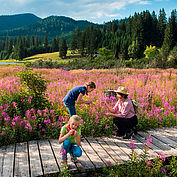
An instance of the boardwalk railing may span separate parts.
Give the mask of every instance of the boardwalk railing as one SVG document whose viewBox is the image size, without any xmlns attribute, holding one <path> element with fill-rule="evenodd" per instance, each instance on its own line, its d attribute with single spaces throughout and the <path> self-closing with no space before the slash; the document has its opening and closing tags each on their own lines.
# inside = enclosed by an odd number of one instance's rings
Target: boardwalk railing
<svg viewBox="0 0 177 177">
<path fill-rule="evenodd" d="M 60 172 L 61 168 L 61 157 L 60 150 L 61 146 L 59 145 L 58 140 L 54 139 L 55 140 L 45 140 L 33 141 L 6 146 L 0 147 L 0 177 L 19 176 L 23 177 L 26 176 L 42 176 L 47 174 L 56 173 Z M 121 163 L 125 163 L 129 158 L 131 151 L 129 147 L 130 140 L 124 140 L 118 137 L 113 136 L 111 137 L 99 137 L 95 138 L 87 137 L 82 137 L 82 146 L 81 146 L 83 153 L 81 157 L 79 158 L 77 163 L 72 163 L 68 154 L 68 165 L 70 173 L 79 173 L 92 171 L 103 168 L 109 164 Z M 135 145 L 135 150 L 138 154 L 142 154 L 144 149 L 144 144 L 147 138 L 151 135 L 152 141 L 149 151 L 149 158 L 152 159 L 159 155 L 156 153 L 163 152 L 167 156 L 177 156 L 177 127 L 171 128 L 159 128 L 155 130 L 148 131 L 148 133 L 140 132 L 132 138 Z"/>
</svg>

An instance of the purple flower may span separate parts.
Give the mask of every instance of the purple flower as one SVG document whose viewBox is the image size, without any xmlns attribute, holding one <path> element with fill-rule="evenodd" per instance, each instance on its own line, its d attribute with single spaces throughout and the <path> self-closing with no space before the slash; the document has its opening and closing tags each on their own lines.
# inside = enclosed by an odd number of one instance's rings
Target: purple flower
<svg viewBox="0 0 177 177">
<path fill-rule="evenodd" d="M 7 133 L 5 131 L 2 131 L 1 135 L 3 136 Z"/>
<path fill-rule="evenodd" d="M 15 107 L 17 106 L 17 103 L 16 102 L 12 102 L 12 106 Z"/>
<path fill-rule="evenodd" d="M 54 114 L 54 111 L 52 110 L 50 110 L 50 114 Z"/>
<path fill-rule="evenodd" d="M 136 148 L 135 147 L 135 145 L 133 141 L 132 140 L 129 144 L 129 147 L 132 149 Z"/>
<path fill-rule="evenodd" d="M 38 110 L 37 113 L 40 117 L 42 114 L 41 110 Z"/>
<path fill-rule="evenodd" d="M 147 161 L 147 164 L 150 168 L 151 164 L 151 161 L 149 161 L 151 160 Z"/>
<path fill-rule="evenodd" d="M 34 108 L 30 108 L 32 109 L 30 110 L 33 115 L 35 113 L 35 109 Z"/>
<path fill-rule="evenodd" d="M 106 164 L 109 166 L 112 164 L 111 161 L 106 161 Z"/>
<path fill-rule="evenodd" d="M 165 173 L 166 175 L 167 170 L 166 169 L 166 165 L 163 169 L 163 166 L 161 169 L 161 173 Z"/>
<path fill-rule="evenodd" d="M 166 159 L 165 154 L 163 153 L 157 153 L 164 162 Z"/>
<path fill-rule="evenodd" d="M 14 126 L 17 124 L 14 122 L 12 122 L 11 125 Z"/>
</svg>

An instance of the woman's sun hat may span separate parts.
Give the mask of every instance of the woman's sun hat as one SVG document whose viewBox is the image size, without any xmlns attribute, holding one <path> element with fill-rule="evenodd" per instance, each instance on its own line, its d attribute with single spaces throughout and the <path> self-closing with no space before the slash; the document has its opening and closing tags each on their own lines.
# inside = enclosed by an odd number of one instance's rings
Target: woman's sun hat
<svg viewBox="0 0 177 177">
<path fill-rule="evenodd" d="M 119 86 L 117 90 L 114 90 L 114 92 L 123 94 L 128 95 L 129 94 L 127 89 L 125 87 L 121 86 Z"/>
</svg>

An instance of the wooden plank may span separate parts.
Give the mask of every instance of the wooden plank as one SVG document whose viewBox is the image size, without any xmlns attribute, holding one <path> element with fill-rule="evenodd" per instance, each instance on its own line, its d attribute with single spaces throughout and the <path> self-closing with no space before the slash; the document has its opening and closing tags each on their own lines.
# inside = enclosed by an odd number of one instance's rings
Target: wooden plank
<svg viewBox="0 0 177 177">
<path fill-rule="evenodd" d="M 168 138 L 174 141 L 175 142 L 177 142 L 177 130 L 175 131 L 174 132 L 172 128 L 161 127 L 163 128 L 158 128 L 157 130 L 159 133 L 164 135 Z M 155 130 L 157 129 L 153 129 L 151 130 Z"/>
<path fill-rule="evenodd" d="M 131 152 L 131 149 L 129 148 L 129 144 L 128 140 L 123 141 L 127 143 L 123 143 L 122 140 L 123 139 L 115 136 L 112 136 L 111 139 L 114 143 L 115 142 L 120 149 L 129 156 L 130 156 Z M 126 155 L 125 158 L 127 159 Z"/>
<path fill-rule="evenodd" d="M 58 167 L 55 159 L 50 145 L 48 141 L 46 140 L 41 140 L 39 141 L 38 141 L 40 153 L 41 158 L 42 162 L 43 169 L 44 171 L 44 175 L 47 174 L 55 173 L 59 172 L 59 168 Z"/>
<path fill-rule="evenodd" d="M 29 162 L 27 148 L 27 144 L 26 142 L 24 143 L 20 143 L 16 144 L 15 160 L 15 165 L 14 176 L 24 176 L 22 177 L 28 176 L 26 177 L 30 176 L 29 171 Z"/>
<path fill-rule="evenodd" d="M 14 156 L 15 144 L 12 145 L 4 146 L 0 148 L 0 176 L 3 177 L 9 177 L 13 176 L 13 170 L 14 160 Z"/>
<path fill-rule="evenodd" d="M 110 148 L 114 150 L 115 154 L 119 160 L 117 160 L 118 163 L 122 163 L 128 160 L 129 158 L 129 156 L 118 146 L 117 145 L 114 141 L 112 141 L 114 140 L 109 137 L 102 137 L 103 140 L 108 144 L 110 145 L 108 146 L 112 147 Z M 119 158 L 120 156 L 120 160 Z"/>
<path fill-rule="evenodd" d="M 89 143 L 98 155 L 104 162 L 107 166 L 108 165 L 111 163 L 112 164 L 116 163 L 115 162 L 107 152 L 107 150 L 106 152 L 104 148 L 103 150 L 103 147 L 93 138 L 88 138 L 90 137 L 86 138 Z"/>
<path fill-rule="evenodd" d="M 98 142 L 105 150 L 111 157 L 114 161 L 114 165 L 116 162 L 122 163 L 122 162 L 121 158 L 117 155 L 116 156 L 116 152 L 112 149 L 116 149 L 114 148 L 116 145 L 115 143 L 113 148 L 113 145 L 109 145 L 104 139 L 104 137 L 102 138 L 98 137 L 96 138 L 95 138 Z"/>
<path fill-rule="evenodd" d="M 82 166 L 85 171 L 95 169 L 95 167 L 87 155 L 85 151 L 82 146 L 82 143 L 81 145 L 82 151 L 82 155 L 78 160 L 79 164 L 80 162 Z M 79 170 L 81 170 L 80 168 Z"/>
<path fill-rule="evenodd" d="M 105 166 L 104 162 L 102 160 L 93 149 L 90 145 L 85 138 L 82 138 L 82 148 L 85 152 L 86 154 L 89 158 L 96 168 L 104 168 Z"/>
<path fill-rule="evenodd" d="M 55 156 L 57 161 L 57 165 L 58 165 L 61 171 L 64 169 L 61 170 L 61 166 L 62 154 L 60 153 L 61 147 L 61 143 L 60 145 L 57 139 L 53 139 L 49 141 L 51 142 L 50 143 L 53 150 L 54 156 Z M 70 162 L 69 160 L 68 165 L 68 170 L 71 171 L 77 171 L 77 168 L 75 164 Z"/>
<path fill-rule="evenodd" d="M 30 167 L 31 173 L 31 177 L 40 176 L 44 175 L 43 174 L 41 163 L 39 153 L 37 141 L 31 141 L 28 143 L 29 153 Z"/>
<path fill-rule="evenodd" d="M 158 131 L 150 130 L 152 131 L 147 131 L 156 138 L 168 145 L 171 146 L 171 147 L 176 149 L 177 147 L 177 139 L 176 137 L 176 142 L 172 140 L 167 137 L 168 135 L 167 134 L 163 132 L 163 133 Z"/>
<path fill-rule="evenodd" d="M 144 138 L 144 140 L 139 137 L 141 136 L 137 135 L 132 139 L 134 139 L 134 143 L 135 142 L 137 141 L 142 143 L 135 143 L 137 147 L 141 149 L 142 149 L 144 155 L 145 148 L 145 144 L 146 142 Z M 152 159 L 158 156 L 157 152 L 156 152 L 151 149 L 146 147 L 148 155 L 148 159 Z"/>
<path fill-rule="evenodd" d="M 163 153 L 167 156 L 176 155 L 176 152 L 174 152 L 174 149 L 167 145 L 155 138 L 156 137 L 151 136 L 152 139 L 151 148 L 154 144 L 156 146 L 152 149 L 155 151 L 157 151 Z M 140 135 L 145 138 L 146 138 L 146 139 L 150 137 L 145 133 L 143 132 L 139 132 L 139 136 Z M 158 147 L 158 149 L 155 148 Z"/>
</svg>

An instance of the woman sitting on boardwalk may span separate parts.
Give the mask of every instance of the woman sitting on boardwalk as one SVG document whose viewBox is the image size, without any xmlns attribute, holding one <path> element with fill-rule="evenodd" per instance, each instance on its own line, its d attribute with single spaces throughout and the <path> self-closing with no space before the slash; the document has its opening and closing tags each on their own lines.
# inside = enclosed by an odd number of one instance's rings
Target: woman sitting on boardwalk
<svg viewBox="0 0 177 177">
<path fill-rule="evenodd" d="M 104 103 L 110 112 L 106 113 L 106 116 L 112 116 L 116 118 L 113 118 L 113 121 L 117 128 L 116 136 L 123 136 L 124 139 L 128 139 L 132 136 L 134 131 L 136 131 L 136 126 L 138 122 L 137 117 L 135 114 L 135 112 L 132 101 L 129 99 L 128 98 L 128 93 L 126 88 L 122 86 L 120 86 L 117 90 L 113 90 L 117 93 L 118 100 L 114 107 L 113 108 L 109 106 L 109 104 L 105 101 Z"/>
</svg>

